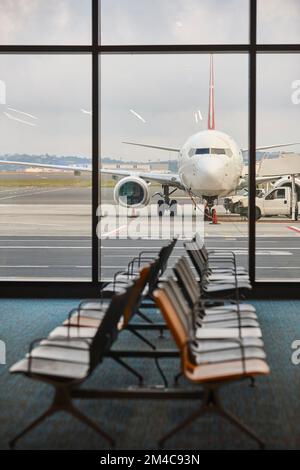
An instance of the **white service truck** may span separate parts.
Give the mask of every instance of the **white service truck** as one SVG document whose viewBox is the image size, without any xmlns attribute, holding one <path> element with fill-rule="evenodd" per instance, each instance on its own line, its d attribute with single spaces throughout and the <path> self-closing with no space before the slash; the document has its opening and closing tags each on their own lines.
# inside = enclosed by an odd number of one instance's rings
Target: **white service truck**
<svg viewBox="0 0 300 470">
<path fill-rule="evenodd" d="M 249 189 L 245 188 L 241 190 L 236 194 L 225 198 L 224 199 L 224 207 L 226 211 L 232 213 L 239 214 L 240 210 L 240 200 L 247 197 L 248 199 L 248 190 Z M 265 192 L 263 189 L 257 189 L 256 192 L 256 196 L 260 198 L 264 196 Z"/>
<path fill-rule="evenodd" d="M 262 217 L 283 216 L 292 217 L 293 213 L 293 203 L 294 205 L 294 216 L 296 221 L 298 217 L 299 208 L 299 204 L 297 196 L 297 193 L 292 197 L 291 187 L 277 187 L 273 188 L 262 197 L 256 197 L 256 221 Z M 249 200 L 248 196 L 244 196 L 239 199 L 238 204 L 238 212 L 243 216 L 248 217 L 248 208 Z"/>
</svg>

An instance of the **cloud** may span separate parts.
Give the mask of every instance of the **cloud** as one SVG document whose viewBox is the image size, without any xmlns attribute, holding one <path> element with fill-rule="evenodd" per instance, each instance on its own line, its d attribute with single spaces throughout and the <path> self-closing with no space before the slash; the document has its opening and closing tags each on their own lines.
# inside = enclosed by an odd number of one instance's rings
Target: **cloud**
<svg viewBox="0 0 300 470">
<path fill-rule="evenodd" d="M 150 55 L 115 55 L 102 57 L 101 101 L 102 105 L 102 149 L 104 155 L 122 155 L 127 158 L 133 149 L 128 149 L 121 145 L 122 140 L 134 139 L 146 142 L 176 146 L 182 145 L 189 135 L 201 129 L 205 129 L 207 123 L 209 68 L 209 55 L 205 54 L 182 55 L 170 54 L 162 55 L 152 54 Z M 247 145 L 248 119 L 248 55 L 233 54 L 227 55 L 215 54 L 216 89 L 216 116 L 218 128 L 232 134 L 242 144 Z M 143 127 L 137 121 L 128 119 L 128 112 L 130 108 L 138 110 L 147 122 Z M 194 112 L 200 108 L 204 118 L 199 127 L 195 123 Z M 139 149 L 135 154 L 140 158 L 148 158 L 149 152 Z M 151 152 L 153 157 L 160 154 Z M 166 157 L 165 153 L 161 158 Z"/>
<path fill-rule="evenodd" d="M 283 2 L 280 0 L 258 0 L 258 41 L 261 43 L 300 43 L 300 30 L 299 26 L 300 22 L 300 4 L 299 0 L 286 0 Z"/>
<path fill-rule="evenodd" d="M 203 43 L 230 43 L 247 42 L 249 37 L 249 23 L 248 0 L 227 0 L 226 2 L 218 0 L 153 0 L 149 1 L 131 0 L 102 0 L 102 40 L 104 44 L 136 44 Z"/>
<path fill-rule="evenodd" d="M 0 112 L 0 153 L 49 153 L 82 155 L 91 156 L 91 116 L 84 115 L 79 109 L 91 110 L 91 57 L 83 55 L 0 55 L 0 77 L 6 85 L 6 96 L 7 106 L 16 109 L 24 110 L 28 113 L 39 117 L 38 126 L 32 130 L 29 126 L 18 126 L 16 122 L 8 119 Z M 0 106 L 0 110 L 5 111 L 4 107 Z"/>
<path fill-rule="evenodd" d="M 41 0 L 1 0 L 0 5 L 0 16 L 1 20 L 0 37 L 0 43 L 5 44 L 87 44 L 91 42 L 91 23 L 90 19 L 91 9 L 91 4 L 90 0 L 53 0 L 49 1 Z"/>
<path fill-rule="evenodd" d="M 142 159 L 166 158 L 167 154 L 128 147 L 121 144 L 122 140 L 130 139 L 173 146 L 181 145 L 190 135 L 207 125 L 209 58 L 207 54 L 129 55 L 103 55 L 101 63 L 102 154 L 109 156 Z M 67 153 L 91 155 L 91 118 L 79 110 L 91 110 L 91 57 L 82 55 L 0 55 L 0 79 L 6 83 L 8 105 L 40 117 L 38 127 L 21 126 L 0 114 L 0 152 Z M 134 43 L 237 42 L 248 39 L 248 0 L 122 0 L 102 0 L 102 12 L 103 40 L 114 43 Z M 1 19 L 0 42 L 12 44 L 25 41 L 35 43 L 88 43 L 90 36 L 90 0 L 0 0 L 0 13 Z M 265 54 L 258 57 L 258 143 L 263 144 L 288 140 L 300 140 L 298 127 L 300 107 L 291 103 L 291 82 L 300 78 L 299 54 L 278 55 Z M 232 135 L 241 146 L 248 146 L 248 99 L 249 75 L 247 54 L 215 54 L 216 89 L 216 122 L 218 128 Z M 285 29 L 280 27 L 280 21 L 295 33 L 299 20 L 299 0 L 287 0 L 284 4 L 278 0 L 259 0 L 265 6 L 264 23 L 270 34 L 285 34 Z M 142 124 L 130 115 L 130 109 L 137 110 L 146 122 Z M 194 114 L 200 108 L 204 120 L 196 124 Z"/>
</svg>

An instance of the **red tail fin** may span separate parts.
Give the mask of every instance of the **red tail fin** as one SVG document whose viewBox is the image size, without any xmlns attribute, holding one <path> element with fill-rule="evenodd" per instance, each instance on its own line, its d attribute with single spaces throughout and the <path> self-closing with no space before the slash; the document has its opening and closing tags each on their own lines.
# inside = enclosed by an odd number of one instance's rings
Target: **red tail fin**
<svg viewBox="0 0 300 470">
<path fill-rule="evenodd" d="M 209 102 L 208 123 L 208 129 L 215 129 L 215 113 L 214 92 L 214 70 L 213 55 L 211 55 L 210 58 L 210 73 L 209 94 Z"/>
</svg>

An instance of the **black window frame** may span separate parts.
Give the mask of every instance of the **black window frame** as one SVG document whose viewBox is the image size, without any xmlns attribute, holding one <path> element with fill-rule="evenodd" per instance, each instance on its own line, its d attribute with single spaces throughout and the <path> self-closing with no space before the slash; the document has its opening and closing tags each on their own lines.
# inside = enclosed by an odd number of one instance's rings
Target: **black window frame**
<svg viewBox="0 0 300 470">
<path fill-rule="evenodd" d="M 249 60 L 249 205 L 249 237 L 248 241 L 249 257 L 249 272 L 253 288 L 253 297 L 267 297 L 271 295 L 279 297 L 300 297 L 299 282 L 276 282 L 274 287 L 274 282 L 261 282 L 255 279 L 256 257 L 256 232 L 255 209 L 256 185 L 256 89 L 257 73 L 256 69 L 257 55 L 261 53 L 300 53 L 300 44 L 257 44 L 257 0 L 249 0 L 250 13 L 249 18 L 249 25 L 250 38 L 248 44 L 224 44 L 218 45 L 210 44 L 146 45 L 101 45 L 100 41 L 101 13 L 101 0 L 92 0 L 92 41 L 90 45 L 0 45 L 0 55 L 7 54 L 87 54 L 92 57 L 92 189 L 92 278 L 90 282 L 60 281 L 4 281 L 0 282 L 0 297 L 74 297 L 93 296 L 98 294 L 101 283 L 98 278 L 100 254 L 99 240 L 97 236 L 97 227 L 98 223 L 97 208 L 101 204 L 99 179 L 101 138 L 100 81 L 100 55 L 111 54 L 179 54 L 192 53 L 196 54 L 207 53 L 243 53 L 248 54 Z"/>
</svg>

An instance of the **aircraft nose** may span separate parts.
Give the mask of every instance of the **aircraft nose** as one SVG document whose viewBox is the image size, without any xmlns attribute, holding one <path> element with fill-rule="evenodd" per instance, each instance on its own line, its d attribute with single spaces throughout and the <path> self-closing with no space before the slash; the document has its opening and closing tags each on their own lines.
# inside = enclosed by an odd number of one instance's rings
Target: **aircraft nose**
<svg viewBox="0 0 300 470">
<path fill-rule="evenodd" d="M 225 179 L 227 170 L 226 165 L 226 160 L 218 158 L 212 157 L 204 159 L 196 163 L 196 171 L 198 178 L 198 184 L 201 189 L 205 191 L 217 191 L 223 188 L 224 179 Z"/>
</svg>

